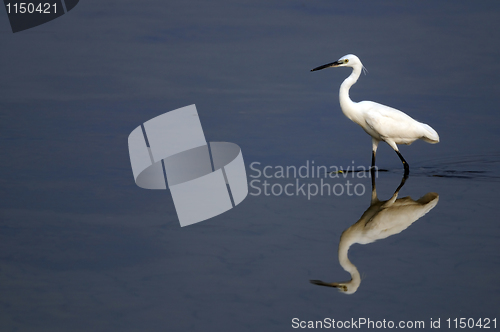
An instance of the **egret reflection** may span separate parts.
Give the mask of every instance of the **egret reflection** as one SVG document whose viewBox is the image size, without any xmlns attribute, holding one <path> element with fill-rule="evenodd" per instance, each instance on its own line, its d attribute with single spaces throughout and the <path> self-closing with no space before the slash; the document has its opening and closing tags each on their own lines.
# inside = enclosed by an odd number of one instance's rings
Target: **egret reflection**
<svg viewBox="0 0 500 332">
<path fill-rule="evenodd" d="M 411 197 L 397 198 L 400 190 L 405 183 L 406 177 L 403 178 L 400 184 L 390 199 L 385 201 L 379 200 L 377 196 L 374 173 L 372 171 L 372 192 L 371 203 L 369 207 L 363 214 L 359 220 L 343 232 L 341 236 L 338 251 L 338 256 L 339 262 L 345 271 L 349 272 L 352 280 L 344 282 L 335 282 L 329 283 L 318 280 L 311 280 L 310 282 L 317 285 L 333 287 L 337 288 L 342 292 L 346 294 L 352 294 L 356 292 L 361 282 L 360 274 L 357 268 L 348 258 L 348 251 L 351 245 L 356 243 L 363 244 L 368 244 L 380 239 L 384 239 L 392 235 L 400 233 L 431 210 L 437 205 L 439 198 L 438 194 L 433 192 L 429 192 L 417 200 L 413 200 Z"/>
</svg>

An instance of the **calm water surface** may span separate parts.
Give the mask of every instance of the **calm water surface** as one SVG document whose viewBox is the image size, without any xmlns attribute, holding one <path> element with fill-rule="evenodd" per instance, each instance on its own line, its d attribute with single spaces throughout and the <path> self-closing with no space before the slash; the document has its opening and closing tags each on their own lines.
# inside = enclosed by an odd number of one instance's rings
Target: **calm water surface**
<svg viewBox="0 0 500 332">
<path fill-rule="evenodd" d="M 0 81 L 1 150 L 0 169 L 0 331 L 289 331 L 293 320 L 349 320 L 424 321 L 428 330 L 430 321 L 441 319 L 441 329 L 449 318 L 500 319 L 499 174 L 500 158 L 498 124 L 499 87 L 498 73 L 500 5 L 496 2 L 442 4 L 431 2 L 415 5 L 387 2 L 383 5 L 363 1 L 356 4 L 265 1 L 169 3 L 152 0 L 143 3 L 83 0 L 67 15 L 34 29 L 12 35 L 6 15 L 0 15 L 2 77 Z M 337 88 L 350 71 L 342 67 L 310 74 L 309 70 L 351 52 L 359 56 L 369 71 L 351 90 L 352 100 L 372 100 L 393 106 L 436 128 L 442 140 L 437 146 L 419 142 L 400 149 L 412 168 L 410 176 L 400 191 L 396 202 L 412 204 L 427 194 L 435 196 L 434 206 L 426 213 L 396 209 L 388 211 L 409 222 L 400 232 L 367 244 L 352 244 L 347 256 L 362 277 L 356 292 L 346 296 L 334 288 L 311 285 L 310 280 L 330 282 L 348 281 L 351 275 L 342 268 L 337 252 L 342 232 L 356 223 L 371 204 L 371 180 L 358 174 L 323 179 L 329 186 L 355 184 L 364 194 L 320 195 L 249 195 L 236 209 L 196 225 L 180 228 L 169 191 L 146 191 L 135 186 L 128 157 L 127 136 L 139 124 L 164 112 L 195 103 L 208 141 L 236 142 L 242 149 L 250 181 L 256 173 L 249 167 L 254 161 L 263 166 L 301 166 L 309 164 L 344 167 L 367 165 L 370 160 L 371 139 L 339 111 Z M 380 145 L 377 164 L 384 169 L 375 180 L 379 200 L 388 201 L 400 183 L 403 169 L 395 153 L 386 145 Z M 268 178 L 270 185 L 284 186 L 290 183 L 321 184 L 318 179 Z"/>
</svg>

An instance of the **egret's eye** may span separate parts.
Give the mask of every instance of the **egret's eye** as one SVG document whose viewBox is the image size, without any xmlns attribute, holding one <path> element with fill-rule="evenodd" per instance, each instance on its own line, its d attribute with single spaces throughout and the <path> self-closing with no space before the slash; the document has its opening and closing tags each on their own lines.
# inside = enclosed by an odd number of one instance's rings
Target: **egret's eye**
<svg viewBox="0 0 500 332">
<path fill-rule="evenodd" d="M 350 60 L 346 59 L 345 58 L 344 63 L 348 63 L 349 61 Z"/>
</svg>

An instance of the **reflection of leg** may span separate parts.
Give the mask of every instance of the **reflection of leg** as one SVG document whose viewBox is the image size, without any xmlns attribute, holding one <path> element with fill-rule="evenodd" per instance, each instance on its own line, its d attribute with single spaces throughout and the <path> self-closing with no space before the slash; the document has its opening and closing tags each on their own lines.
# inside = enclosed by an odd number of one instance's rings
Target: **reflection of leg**
<svg viewBox="0 0 500 332">
<path fill-rule="evenodd" d="M 375 167 L 372 167 L 370 170 L 370 174 L 372 187 L 372 191 L 374 191 L 376 186 L 375 183 L 375 179 L 378 173 L 377 172 Z"/>
<path fill-rule="evenodd" d="M 372 189 L 372 195 L 371 199 L 372 201 L 372 205 L 377 199 L 376 186 L 375 182 L 376 174 L 375 167 L 372 167 L 370 170 L 371 181 Z"/>
<path fill-rule="evenodd" d="M 406 181 L 407 177 L 408 179 L 408 174 L 405 173 L 405 174 L 402 178 L 400 185 L 399 185 L 394 193 L 394 195 L 398 194 L 401 189 L 404 185 Z"/>
<path fill-rule="evenodd" d="M 403 164 L 404 168 L 404 174 L 407 178 L 409 174 L 409 166 L 408 164 L 402 155 L 398 150 L 395 150 L 395 151 L 398 155 Z"/>
</svg>

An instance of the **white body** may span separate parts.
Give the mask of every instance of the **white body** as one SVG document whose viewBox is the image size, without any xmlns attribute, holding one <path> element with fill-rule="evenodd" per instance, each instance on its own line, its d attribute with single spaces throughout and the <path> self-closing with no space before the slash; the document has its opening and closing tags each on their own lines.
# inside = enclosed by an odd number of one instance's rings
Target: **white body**
<svg viewBox="0 0 500 332">
<path fill-rule="evenodd" d="M 436 131 L 428 125 L 417 121 L 406 114 L 396 109 L 377 103 L 370 101 L 353 102 L 349 96 L 349 89 L 358 80 L 363 66 L 358 58 L 353 55 L 348 55 L 338 60 L 350 59 L 346 66 L 350 66 L 354 69 L 351 74 L 341 85 L 339 93 L 339 97 L 341 108 L 346 117 L 359 125 L 372 137 L 376 144 L 381 141 L 388 143 L 394 150 L 398 151 L 396 144 L 410 144 L 418 139 L 422 139 L 430 143 L 439 143 L 439 137 Z"/>
<path fill-rule="evenodd" d="M 353 69 L 351 75 L 345 79 L 340 88 L 339 97 L 341 108 L 345 116 L 362 127 L 372 138 L 372 147 L 373 151 L 372 166 L 374 166 L 376 150 L 380 141 L 384 141 L 388 144 L 395 150 L 405 166 L 405 174 L 408 174 L 408 165 L 398 150 L 397 144 L 410 144 L 416 140 L 421 139 L 430 143 L 439 143 L 439 136 L 435 130 L 428 125 L 417 121 L 399 110 L 377 103 L 370 101 L 353 102 L 349 96 L 349 90 L 352 85 L 356 83 L 364 66 L 356 55 L 349 54 L 332 63 L 318 67 L 311 71 L 314 71 L 332 67 L 350 67 Z"/>
</svg>

